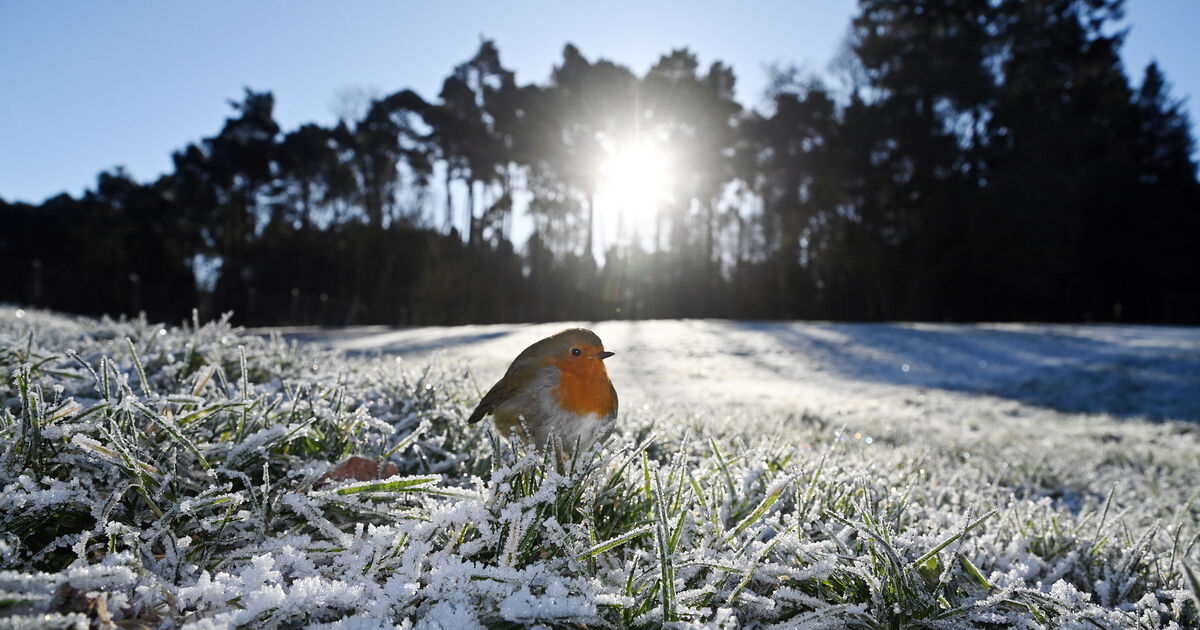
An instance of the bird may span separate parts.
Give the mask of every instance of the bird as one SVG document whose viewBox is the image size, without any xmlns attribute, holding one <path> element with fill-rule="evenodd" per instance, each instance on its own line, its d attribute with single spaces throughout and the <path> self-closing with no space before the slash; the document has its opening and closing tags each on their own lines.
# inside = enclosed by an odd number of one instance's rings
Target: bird
<svg viewBox="0 0 1200 630">
<path fill-rule="evenodd" d="M 533 343 L 516 357 L 503 375 L 482 398 L 468 419 L 472 425 L 491 413 L 496 428 L 506 436 L 516 431 L 526 443 L 541 449 L 553 435 L 559 453 L 566 459 L 577 447 L 583 452 L 612 429 L 618 410 L 618 398 L 603 361 L 616 353 L 605 350 L 601 340 L 593 331 L 583 328 L 570 328 Z"/>
</svg>

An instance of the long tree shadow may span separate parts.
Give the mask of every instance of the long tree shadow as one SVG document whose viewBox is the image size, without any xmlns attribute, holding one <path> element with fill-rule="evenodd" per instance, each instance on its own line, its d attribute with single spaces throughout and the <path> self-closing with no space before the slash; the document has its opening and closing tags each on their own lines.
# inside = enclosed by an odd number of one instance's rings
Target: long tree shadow
<svg viewBox="0 0 1200 630">
<path fill-rule="evenodd" d="M 1200 421 L 1200 328 L 1131 326 L 862 324 L 781 324 L 745 322 L 736 326 L 771 333 L 792 351 L 809 355 L 827 368 L 854 379 L 992 395 L 1067 412 L 1107 413 L 1115 416 Z"/>
</svg>

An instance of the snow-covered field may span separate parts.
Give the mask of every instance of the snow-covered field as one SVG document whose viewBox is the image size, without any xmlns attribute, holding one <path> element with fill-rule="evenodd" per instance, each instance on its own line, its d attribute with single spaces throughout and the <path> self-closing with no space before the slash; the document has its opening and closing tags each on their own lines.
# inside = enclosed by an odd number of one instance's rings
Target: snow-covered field
<svg viewBox="0 0 1200 630">
<path fill-rule="evenodd" d="M 146 322 L 95 321 L 0 308 L 0 558 L 0 628 L 132 622 L 154 627 L 393 627 L 468 627 L 519 624 L 656 627 L 664 623 L 732 627 L 1196 627 L 1200 551 L 1200 329 L 1168 327 L 902 324 L 872 325 L 699 321 L 603 322 L 591 326 L 617 354 L 606 363 L 622 401 L 618 429 L 597 454 L 561 465 L 513 447 L 463 418 L 519 350 L 567 324 L 475 326 L 455 328 L 239 331 L 219 323 L 173 328 Z M 352 453 L 395 464 L 400 474 L 385 480 L 329 484 L 320 476 Z"/>
<path fill-rule="evenodd" d="M 436 361 L 470 370 L 484 391 L 526 345 L 568 326 L 592 327 L 617 355 L 606 362 L 625 409 L 655 406 L 657 414 L 681 409 L 771 415 L 810 412 L 823 417 L 842 417 L 849 423 L 881 416 L 929 424 L 956 423 L 964 411 L 1026 417 L 1052 412 L 1096 414 L 1102 417 L 1200 422 L 1200 329 L 1179 327 L 1034 325 L 845 324 L 700 320 L 656 320 L 413 328 L 279 329 L 284 338 L 352 354 L 397 357 L 413 365 Z"/>
</svg>

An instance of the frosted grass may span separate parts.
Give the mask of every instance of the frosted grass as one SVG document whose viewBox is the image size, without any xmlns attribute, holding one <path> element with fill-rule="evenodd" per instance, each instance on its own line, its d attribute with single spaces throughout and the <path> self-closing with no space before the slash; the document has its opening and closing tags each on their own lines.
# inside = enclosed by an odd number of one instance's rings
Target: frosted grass
<svg viewBox="0 0 1200 630">
<path fill-rule="evenodd" d="M 1006 401 L 982 398 L 936 410 L 881 407 L 875 415 L 841 416 L 801 409 L 701 407 L 663 401 L 622 413 L 617 431 L 598 451 L 557 463 L 464 421 L 479 394 L 473 376 L 452 361 L 413 366 L 393 357 L 353 357 L 241 333 L 223 321 L 168 327 L 141 321 L 97 321 L 0 307 L 0 616 L 6 627 L 54 627 L 117 624 L 157 627 L 490 627 L 518 625 L 644 627 L 704 625 L 713 627 L 1182 628 L 1197 626 L 1197 588 L 1187 575 L 1200 567 L 1199 444 L 1195 425 L 1054 412 L 1014 415 Z M 319 480 L 331 465 L 353 454 L 394 462 L 401 472 L 386 480 L 329 484 Z"/>
</svg>

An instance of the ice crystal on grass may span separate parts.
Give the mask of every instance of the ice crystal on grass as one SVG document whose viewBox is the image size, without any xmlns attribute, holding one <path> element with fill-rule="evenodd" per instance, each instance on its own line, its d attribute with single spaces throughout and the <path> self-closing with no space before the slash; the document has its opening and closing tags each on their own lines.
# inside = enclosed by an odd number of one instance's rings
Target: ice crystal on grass
<svg viewBox="0 0 1200 630">
<path fill-rule="evenodd" d="M 469 375 L 455 365 L 345 356 L 242 333 L 224 321 L 169 328 L 139 320 L 88 320 L 0 307 L 0 615 L 5 627 L 63 627 L 114 624 L 193 628 L 299 626 L 336 628 L 544 626 L 873 627 L 1194 627 L 1200 620 L 1185 566 L 1200 567 L 1197 432 L 1189 424 L 1019 411 L 1000 399 L 973 399 L 956 407 L 932 395 L 917 425 L 910 409 L 881 405 L 873 415 L 820 416 L 807 412 L 780 417 L 773 408 L 685 408 L 667 401 L 628 412 L 601 448 L 566 461 L 508 442 L 464 420 L 478 393 Z M 336 481 L 324 474 L 351 455 L 396 465 L 382 479 Z M 909 358 L 924 370 L 939 358 Z"/>
</svg>

